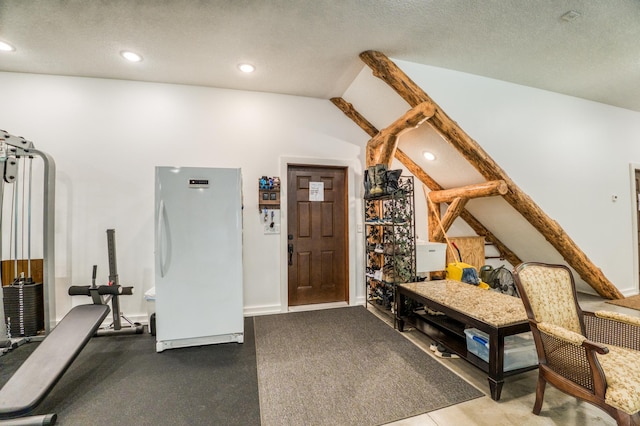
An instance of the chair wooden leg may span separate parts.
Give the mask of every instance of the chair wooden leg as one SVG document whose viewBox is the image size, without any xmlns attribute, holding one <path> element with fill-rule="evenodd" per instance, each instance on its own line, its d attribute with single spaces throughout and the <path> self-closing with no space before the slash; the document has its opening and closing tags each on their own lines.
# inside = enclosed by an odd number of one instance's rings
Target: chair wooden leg
<svg viewBox="0 0 640 426">
<path fill-rule="evenodd" d="M 630 416 L 626 413 L 623 412 L 619 410 L 617 410 L 614 417 L 616 421 L 617 426 L 630 426 L 632 425 Z"/>
<path fill-rule="evenodd" d="M 636 413 L 631 415 L 620 410 L 616 410 L 614 417 L 618 426 L 640 426 L 640 413 Z"/>
<path fill-rule="evenodd" d="M 632 415 L 626 414 L 628 413 L 623 413 L 625 417 L 621 417 L 621 420 L 617 419 L 616 420 L 618 424 L 618 425 L 622 425 L 627 426 L 625 425 L 634 426 L 640 426 L 640 413 L 636 413 Z"/>
<path fill-rule="evenodd" d="M 546 381 L 540 373 L 539 376 L 536 391 L 536 399 L 532 413 L 538 416 L 541 410 L 545 391 Z"/>
</svg>

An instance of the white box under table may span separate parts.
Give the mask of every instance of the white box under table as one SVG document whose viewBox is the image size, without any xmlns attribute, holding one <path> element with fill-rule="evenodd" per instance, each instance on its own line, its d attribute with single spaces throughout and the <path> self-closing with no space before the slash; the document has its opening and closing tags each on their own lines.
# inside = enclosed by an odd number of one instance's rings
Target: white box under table
<svg viewBox="0 0 640 426">
<path fill-rule="evenodd" d="M 504 372 L 504 337 L 531 331 L 523 303 L 519 298 L 484 289 L 468 284 L 450 280 L 438 280 L 413 283 L 399 284 L 397 288 L 398 303 L 397 316 L 399 330 L 402 332 L 407 314 L 403 312 L 406 298 L 411 299 L 422 304 L 435 314 L 415 312 L 411 316 L 416 328 L 461 357 L 487 373 L 492 400 L 499 400 L 505 377 L 531 370 L 537 368 L 537 364 Z M 487 334 L 489 338 L 489 351 L 488 362 L 467 350 L 465 329 L 474 328 Z"/>
</svg>

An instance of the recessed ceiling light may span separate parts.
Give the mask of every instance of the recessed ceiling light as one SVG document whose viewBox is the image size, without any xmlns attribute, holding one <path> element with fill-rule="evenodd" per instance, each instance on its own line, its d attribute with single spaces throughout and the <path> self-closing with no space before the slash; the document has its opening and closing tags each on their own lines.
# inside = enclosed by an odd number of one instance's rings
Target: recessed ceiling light
<svg viewBox="0 0 640 426">
<path fill-rule="evenodd" d="M 123 51 L 119 53 L 121 54 L 121 56 L 131 62 L 138 62 L 142 61 L 142 56 L 136 53 L 129 51 Z"/>
<path fill-rule="evenodd" d="M 436 159 L 436 157 L 433 153 L 426 151 L 424 151 L 423 154 L 424 158 L 429 161 L 432 161 Z"/>
<path fill-rule="evenodd" d="M 251 73 L 255 71 L 255 66 L 252 65 L 247 63 L 241 63 L 243 64 L 239 64 L 238 67 L 240 70 L 241 71 L 245 73 Z"/>
<path fill-rule="evenodd" d="M 11 51 L 15 51 L 15 48 L 11 45 L 8 43 L 1 41 L 0 42 L 0 51 L 5 51 L 9 52 Z"/>
</svg>

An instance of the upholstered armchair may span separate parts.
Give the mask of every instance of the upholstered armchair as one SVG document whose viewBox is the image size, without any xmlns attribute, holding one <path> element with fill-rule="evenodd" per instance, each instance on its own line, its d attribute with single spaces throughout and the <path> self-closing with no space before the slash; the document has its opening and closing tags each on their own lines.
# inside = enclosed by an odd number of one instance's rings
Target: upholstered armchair
<svg viewBox="0 0 640 426">
<path fill-rule="evenodd" d="M 533 413 L 538 415 L 541 411 L 546 383 L 550 383 L 559 390 L 598 406 L 614 418 L 619 425 L 640 425 L 640 318 L 609 311 L 583 312 L 577 302 L 575 284 L 570 270 L 566 266 L 538 263 L 524 263 L 517 267 L 514 275 L 517 286 L 528 315 L 539 359 L 539 374 Z"/>
</svg>

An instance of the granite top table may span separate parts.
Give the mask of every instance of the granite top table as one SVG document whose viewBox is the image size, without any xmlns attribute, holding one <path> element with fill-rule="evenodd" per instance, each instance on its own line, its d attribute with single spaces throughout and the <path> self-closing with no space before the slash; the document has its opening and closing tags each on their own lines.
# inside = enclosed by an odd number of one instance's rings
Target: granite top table
<svg viewBox="0 0 640 426">
<path fill-rule="evenodd" d="M 487 372 L 492 399 L 499 400 L 504 377 L 537 368 L 537 365 L 508 372 L 503 372 L 504 360 L 504 337 L 525 332 L 530 330 L 526 312 L 522 301 L 518 298 L 457 281 L 447 280 L 435 280 L 397 285 L 398 306 L 403 307 L 407 298 L 417 301 L 436 314 L 415 315 L 416 328 L 468 361 Z M 473 327 L 489 334 L 489 359 L 488 363 L 467 351 L 464 329 Z M 401 309 L 397 309 L 399 330 L 403 331 L 405 319 L 400 313 Z"/>
<path fill-rule="evenodd" d="M 451 280 L 439 280 L 402 284 L 398 284 L 407 290 L 449 307 L 463 312 L 469 316 L 496 327 L 512 324 L 528 320 L 524 306 L 521 299 L 494 291 L 486 290 L 473 285 Z"/>
</svg>

